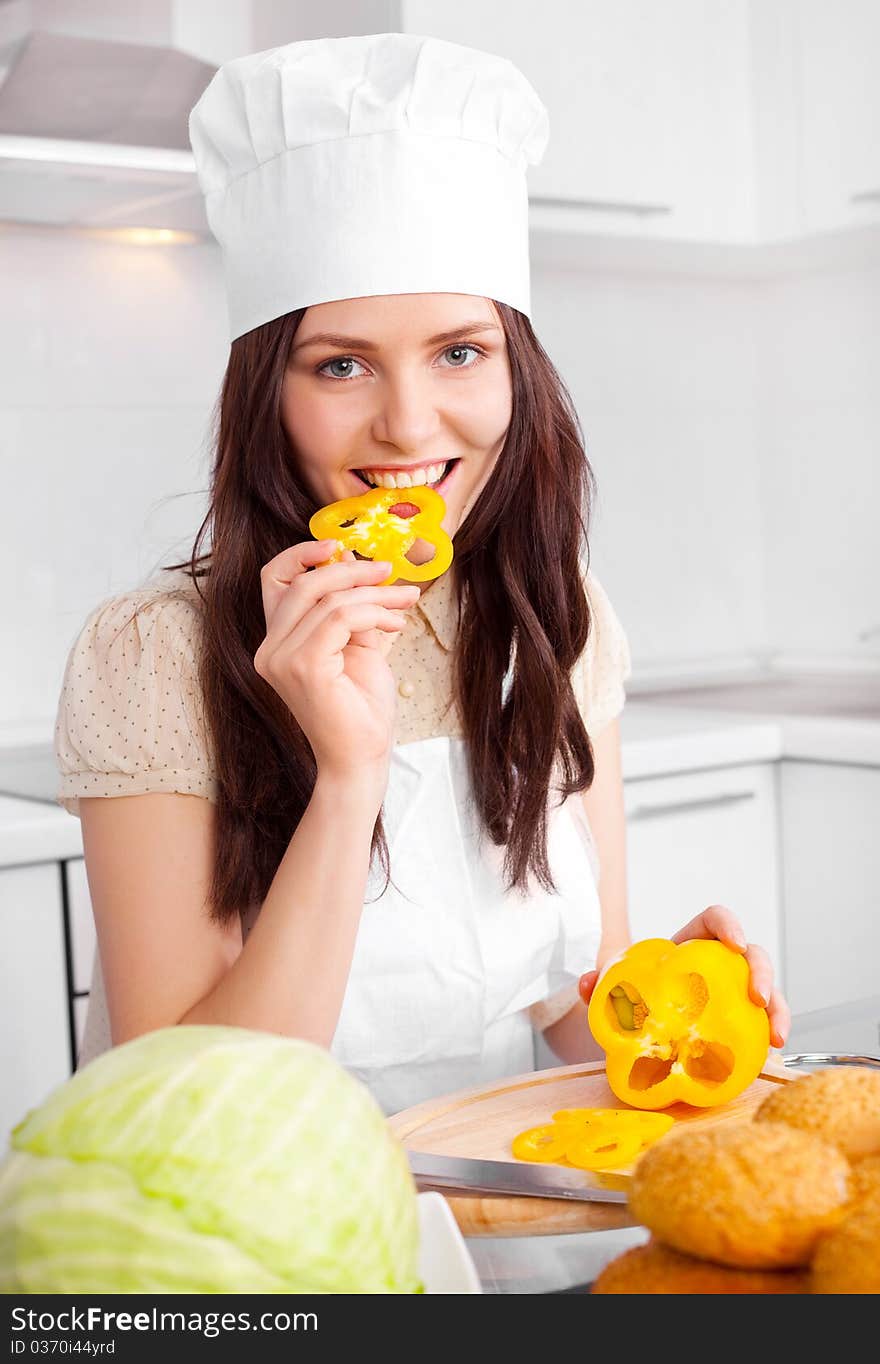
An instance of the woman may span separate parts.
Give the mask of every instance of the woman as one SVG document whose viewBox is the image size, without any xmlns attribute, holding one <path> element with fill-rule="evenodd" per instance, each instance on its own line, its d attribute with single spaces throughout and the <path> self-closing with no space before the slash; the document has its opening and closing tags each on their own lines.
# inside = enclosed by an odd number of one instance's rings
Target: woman
<svg viewBox="0 0 880 1364">
<path fill-rule="evenodd" d="M 564 1062 L 598 1054 L 586 1025 L 586 1004 L 598 970 L 628 942 L 619 716 L 630 662 L 625 638 L 608 600 L 587 568 L 592 479 L 571 402 L 529 324 L 526 164 L 540 159 L 547 117 L 533 90 L 507 61 L 433 39 L 387 34 L 291 45 L 222 67 L 192 113 L 191 134 L 212 228 L 223 245 L 233 342 L 221 398 L 209 513 L 177 577 L 110 600 L 94 611 L 71 652 L 59 710 L 57 745 L 62 802 L 80 814 L 100 950 L 83 1058 L 146 1030 L 174 1023 L 227 1023 L 304 1037 L 333 1050 L 391 1113 L 426 1097 L 532 1068 L 535 1027 Z M 389 568 L 347 555 L 330 564 L 335 542 L 310 540 L 307 521 L 316 508 L 376 485 L 406 487 L 424 480 L 442 495 L 456 552 L 451 570 L 429 584 L 380 586 Z M 746 944 L 733 913 L 713 905 L 674 936 L 714 936 L 749 955 L 752 994 L 769 1008 L 772 1044 L 782 1046 L 789 1018 L 764 950 Z M 419 540 L 409 558 L 424 563 L 432 549 Z"/>
</svg>

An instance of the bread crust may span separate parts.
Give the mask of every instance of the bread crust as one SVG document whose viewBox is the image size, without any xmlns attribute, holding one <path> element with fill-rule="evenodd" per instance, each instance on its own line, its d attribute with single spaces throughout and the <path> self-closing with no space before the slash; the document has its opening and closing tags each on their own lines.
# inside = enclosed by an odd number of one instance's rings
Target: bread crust
<svg viewBox="0 0 880 1364">
<path fill-rule="evenodd" d="M 855 1205 L 844 1220 L 835 1228 L 820 1238 L 813 1257 L 810 1281 L 810 1292 L 822 1294 L 880 1294 L 880 1195 L 876 1191 L 863 1201 Z"/>
<path fill-rule="evenodd" d="M 682 1253 L 653 1238 L 646 1245 L 630 1248 L 607 1263 L 595 1280 L 591 1292 L 601 1294 L 629 1293 L 646 1294 L 786 1294 L 807 1292 L 808 1277 L 802 1270 L 748 1270 L 723 1266 Z"/>
<path fill-rule="evenodd" d="M 749 1269 L 799 1268 L 808 1264 L 819 1236 L 842 1220 L 851 1193 L 849 1163 L 840 1151 L 813 1135 L 781 1123 L 746 1122 L 670 1134 L 642 1155 L 634 1171 L 628 1201 L 634 1216 L 658 1238 L 678 1251 L 724 1265 Z"/>
<path fill-rule="evenodd" d="M 782 1085 L 762 1100 L 754 1115 L 757 1122 L 780 1122 L 811 1133 L 835 1145 L 853 1162 L 880 1153 L 880 1071 L 856 1066 L 839 1066 L 825 1069 L 801 1076 L 790 1084 Z"/>
</svg>

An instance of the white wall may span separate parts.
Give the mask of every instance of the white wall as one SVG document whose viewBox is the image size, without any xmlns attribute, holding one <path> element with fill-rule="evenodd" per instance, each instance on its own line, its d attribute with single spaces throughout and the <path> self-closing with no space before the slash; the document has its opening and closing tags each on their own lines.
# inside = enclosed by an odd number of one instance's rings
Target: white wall
<svg viewBox="0 0 880 1364">
<path fill-rule="evenodd" d="M 697 669 L 717 673 L 749 661 L 773 667 L 876 667 L 880 661 L 880 261 L 877 250 L 854 256 L 852 264 L 825 265 L 757 281 L 541 270 L 534 279 L 534 324 L 572 390 L 600 488 L 594 539 L 597 568 L 632 638 L 636 684 Z M 847 261 L 845 246 L 828 255 Z"/>
<path fill-rule="evenodd" d="M 826 659 L 880 657 L 880 638 L 860 644 L 857 633 L 880 620 L 877 562 L 877 457 L 880 405 L 875 373 L 880 327 L 877 269 L 868 266 L 765 283 L 533 269 L 533 320 L 543 343 L 572 391 L 599 486 L 593 562 L 629 632 L 637 683 L 685 666 L 715 667 L 782 652 Z M 0 571 L 4 587 L 0 624 L 0 738 L 49 739 L 64 663 L 76 632 L 93 606 L 186 552 L 205 510 L 210 419 L 228 353 L 219 251 L 213 244 L 142 248 L 49 228 L 1 227 L 0 276 L 7 280 L 0 340 Z"/>
<path fill-rule="evenodd" d="M 205 512 L 208 425 L 228 352 L 225 307 L 215 246 L 137 247 L 49 228 L 0 227 L 0 278 L 5 279 L 0 348 L 0 574 L 3 588 L 0 628 L 0 733 L 21 730 L 24 739 L 50 736 L 66 654 L 90 606 L 147 576 L 158 563 L 185 552 Z"/>
<path fill-rule="evenodd" d="M 759 448 L 756 429 L 756 285 L 707 279 L 545 270 L 533 275 L 533 324 L 573 395 L 599 489 L 593 541 L 593 563 L 626 628 L 634 658 L 634 675 L 708 664 L 733 666 L 767 646 L 763 553 L 760 535 Z"/>
<path fill-rule="evenodd" d="M 763 538 L 766 548 L 768 633 L 773 647 L 792 665 L 816 657 L 849 661 L 854 666 L 880 663 L 880 259 L 872 265 L 785 278 L 763 292 L 760 316 L 761 357 L 758 397 L 758 449 L 762 478 Z"/>
</svg>

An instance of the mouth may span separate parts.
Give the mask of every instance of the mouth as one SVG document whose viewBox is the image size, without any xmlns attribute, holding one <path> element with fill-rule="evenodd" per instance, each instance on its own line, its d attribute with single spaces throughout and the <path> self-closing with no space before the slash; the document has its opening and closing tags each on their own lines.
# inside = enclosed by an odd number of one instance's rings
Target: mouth
<svg viewBox="0 0 880 1364">
<path fill-rule="evenodd" d="M 408 488 L 427 486 L 440 493 L 445 488 L 457 465 L 461 462 L 459 458 L 453 458 L 442 464 L 438 463 L 407 471 L 401 470 L 393 471 L 376 468 L 351 471 L 360 482 L 368 488 L 377 487 L 400 490 L 404 494 Z"/>
</svg>

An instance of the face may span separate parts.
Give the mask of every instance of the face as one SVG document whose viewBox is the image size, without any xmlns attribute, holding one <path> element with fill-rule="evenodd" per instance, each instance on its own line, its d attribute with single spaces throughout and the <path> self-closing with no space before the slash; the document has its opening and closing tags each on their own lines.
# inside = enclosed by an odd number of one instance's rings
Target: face
<svg viewBox="0 0 880 1364">
<path fill-rule="evenodd" d="M 434 488 L 445 501 L 444 529 L 453 537 L 491 476 L 512 416 L 512 385 L 505 336 L 493 301 L 470 295 L 429 293 L 376 296 L 330 302 L 307 308 L 294 340 L 282 389 L 281 421 L 302 476 L 319 506 L 363 493 L 369 485 L 402 488 L 425 484 Z M 407 556 L 420 565 L 433 555 L 432 547 L 418 540 Z"/>
</svg>

